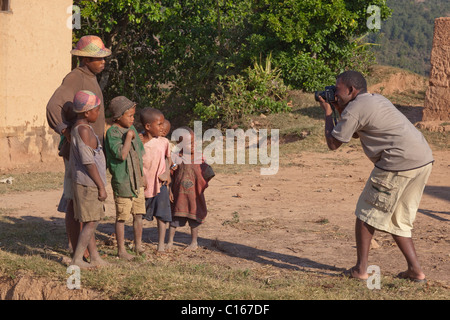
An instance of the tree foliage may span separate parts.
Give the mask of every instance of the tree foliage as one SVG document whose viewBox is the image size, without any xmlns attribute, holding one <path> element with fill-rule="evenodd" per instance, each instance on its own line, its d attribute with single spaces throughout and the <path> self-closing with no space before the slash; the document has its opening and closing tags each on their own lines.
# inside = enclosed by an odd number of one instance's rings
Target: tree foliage
<svg viewBox="0 0 450 320">
<path fill-rule="evenodd" d="M 389 16 L 390 11 L 383 0 L 286 0 L 282 1 L 268 0 L 161 0 L 157 2 L 152 0 L 75 0 L 74 4 L 81 6 L 82 28 L 74 31 L 74 41 L 86 34 L 98 34 L 113 51 L 106 70 L 102 74 L 101 84 L 104 88 L 106 101 L 120 94 L 135 100 L 142 106 L 150 105 L 167 110 L 172 117 L 178 114 L 185 116 L 192 115 L 194 108 L 200 104 L 208 106 L 219 91 L 231 87 L 226 83 L 248 76 L 248 70 L 256 62 L 264 60 L 271 54 L 271 61 L 280 72 L 280 79 L 293 88 L 311 91 L 332 83 L 336 74 L 348 68 L 364 71 L 370 62 L 370 53 L 360 40 L 369 30 L 366 23 L 370 13 L 366 12 L 369 4 L 379 6 L 382 21 Z"/>
</svg>

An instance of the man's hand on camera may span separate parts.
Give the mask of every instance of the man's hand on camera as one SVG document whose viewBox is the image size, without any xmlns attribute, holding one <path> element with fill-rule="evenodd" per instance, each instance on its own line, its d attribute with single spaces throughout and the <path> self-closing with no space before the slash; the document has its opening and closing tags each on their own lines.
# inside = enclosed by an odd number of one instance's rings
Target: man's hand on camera
<svg viewBox="0 0 450 320">
<path fill-rule="evenodd" d="M 319 102 L 321 106 L 325 112 L 325 135 L 329 149 L 334 150 L 338 149 L 341 145 L 343 143 L 333 137 L 331 133 L 334 127 L 333 119 L 332 118 L 333 110 L 330 104 L 331 103 L 326 102 L 323 98 L 319 96 Z M 336 104 L 332 105 L 336 107 Z"/>
<path fill-rule="evenodd" d="M 320 106 L 322 107 L 325 113 L 325 116 L 331 116 L 333 112 L 330 104 L 324 100 L 320 95 L 319 98 L 318 96 Z"/>
</svg>

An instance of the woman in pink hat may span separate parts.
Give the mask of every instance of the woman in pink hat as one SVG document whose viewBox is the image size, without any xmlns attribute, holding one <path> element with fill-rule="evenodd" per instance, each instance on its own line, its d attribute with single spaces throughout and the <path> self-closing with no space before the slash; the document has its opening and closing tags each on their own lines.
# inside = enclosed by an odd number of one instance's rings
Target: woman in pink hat
<svg viewBox="0 0 450 320">
<path fill-rule="evenodd" d="M 79 66 L 66 75 L 61 84 L 56 90 L 50 99 L 47 106 L 47 120 L 50 127 L 62 137 L 59 149 L 59 155 L 64 158 L 65 166 L 64 191 L 58 207 L 58 211 L 66 213 L 66 229 L 69 239 L 69 244 L 74 252 L 77 242 L 81 227 L 80 223 L 74 220 L 73 215 L 73 191 L 71 187 L 72 184 L 68 162 L 70 150 L 70 130 L 76 120 L 76 114 L 73 109 L 73 100 L 76 93 L 82 90 L 87 90 L 93 92 L 100 100 L 100 106 L 98 119 L 92 126 L 99 139 L 102 146 L 104 142 L 104 136 L 105 120 L 103 94 L 98 82 L 96 75 L 102 72 L 105 67 L 105 57 L 111 55 L 111 50 L 105 48 L 103 41 L 98 36 L 88 35 L 82 37 L 78 42 L 76 46 L 70 53 L 79 58 Z"/>
</svg>

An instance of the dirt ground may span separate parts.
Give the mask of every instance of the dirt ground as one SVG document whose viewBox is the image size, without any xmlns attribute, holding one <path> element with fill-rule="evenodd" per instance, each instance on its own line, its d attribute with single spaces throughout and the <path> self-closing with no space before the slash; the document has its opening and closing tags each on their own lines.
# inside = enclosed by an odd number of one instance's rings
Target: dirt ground
<svg viewBox="0 0 450 320">
<path fill-rule="evenodd" d="M 276 175 L 261 176 L 258 169 L 229 175 L 219 174 L 212 180 L 205 194 L 209 211 L 207 220 L 200 230 L 199 249 L 191 254 L 182 250 L 190 241 L 189 227 L 180 228 L 175 237 L 176 247 L 171 255 L 224 265 L 240 269 L 264 267 L 294 269 L 334 275 L 354 265 L 356 258 L 354 235 L 354 209 L 358 197 L 373 166 L 359 148 L 344 147 L 335 152 L 321 153 L 303 153 L 289 160 L 289 165 L 281 167 Z M 434 151 L 436 161 L 421 202 L 413 232 L 413 236 L 420 261 L 429 281 L 438 282 L 445 286 L 450 286 L 450 239 L 449 235 L 450 207 L 450 151 Z M 14 209 L 11 214 L 18 216 L 35 216 L 64 226 L 63 214 L 59 213 L 56 209 L 62 190 L 30 192 L 26 194 L 8 194 L 0 196 L 0 207 Z M 394 275 L 406 269 L 406 264 L 397 246 L 388 234 L 376 232 L 373 247 L 370 253 L 369 264 L 380 266 L 382 275 Z M 156 223 L 148 221 L 144 223 L 144 240 L 151 253 L 155 249 L 157 240 Z M 110 235 L 114 232 L 113 218 L 99 225 L 99 233 Z M 107 216 L 115 217 L 111 189 L 106 204 Z M 130 226 L 127 230 L 128 238 L 132 240 L 132 230 Z"/>
</svg>

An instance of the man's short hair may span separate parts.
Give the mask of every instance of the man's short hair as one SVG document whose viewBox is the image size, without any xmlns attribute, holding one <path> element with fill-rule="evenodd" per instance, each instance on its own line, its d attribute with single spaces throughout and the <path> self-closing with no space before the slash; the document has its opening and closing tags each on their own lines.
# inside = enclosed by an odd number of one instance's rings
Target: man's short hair
<svg viewBox="0 0 450 320">
<path fill-rule="evenodd" d="M 362 92 L 367 92 L 367 83 L 364 77 L 360 72 L 354 71 L 346 71 L 337 76 L 336 80 L 340 81 L 348 87 L 353 87 L 358 90 Z"/>
<path fill-rule="evenodd" d="M 156 120 L 159 116 L 163 115 L 163 114 L 160 110 L 153 108 L 148 107 L 143 109 L 142 109 L 140 113 L 140 118 L 142 126 L 144 126 L 144 128 L 147 123 L 151 123 Z"/>
</svg>

